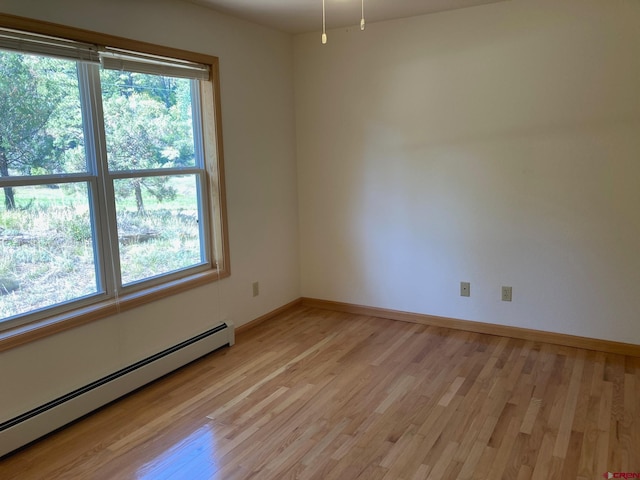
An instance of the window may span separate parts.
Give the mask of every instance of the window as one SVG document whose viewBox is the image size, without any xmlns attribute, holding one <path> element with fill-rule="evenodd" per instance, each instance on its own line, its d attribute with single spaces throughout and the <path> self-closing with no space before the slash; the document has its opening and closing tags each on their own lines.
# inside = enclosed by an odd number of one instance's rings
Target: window
<svg viewBox="0 0 640 480">
<path fill-rule="evenodd" d="M 93 306 L 105 314 L 135 298 L 135 304 L 228 275 L 220 134 L 216 58 L 162 48 L 111 37 L 112 45 L 91 44 L 91 34 L 61 27 L 61 31 L 70 33 L 74 40 L 9 28 L 0 28 L 0 238 L 0 331 L 57 316 L 63 322 L 70 312 Z"/>
</svg>

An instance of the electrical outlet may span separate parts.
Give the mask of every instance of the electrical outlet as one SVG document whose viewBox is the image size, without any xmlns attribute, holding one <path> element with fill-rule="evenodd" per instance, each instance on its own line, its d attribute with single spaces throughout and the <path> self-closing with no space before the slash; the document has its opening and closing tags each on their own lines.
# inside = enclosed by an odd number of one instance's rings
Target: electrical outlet
<svg viewBox="0 0 640 480">
<path fill-rule="evenodd" d="M 512 302 L 512 287 L 510 286 L 503 286 L 502 289 L 502 301 Z"/>
<path fill-rule="evenodd" d="M 252 286 L 253 292 L 253 297 L 255 297 L 259 296 L 259 282 L 255 281 L 257 282 L 253 282 Z"/>
<path fill-rule="evenodd" d="M 470 297 L 470 282 L 460 282 L 460 296 L 466 297 Z"/>
</svg>

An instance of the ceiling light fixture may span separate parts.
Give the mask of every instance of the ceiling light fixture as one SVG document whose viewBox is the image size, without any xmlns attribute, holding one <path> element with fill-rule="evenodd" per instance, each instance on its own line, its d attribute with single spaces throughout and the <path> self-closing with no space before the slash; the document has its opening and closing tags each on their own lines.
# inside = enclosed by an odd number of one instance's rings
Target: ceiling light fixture
<svg viewBox="0 0 640 480">
<path fill-rule="evenodd" d="M 365 30 L 365 26 L 364 9 L 364 0 L 361 0 L 361 15 L 360 28 L 362 31 Z"/>
</svg>

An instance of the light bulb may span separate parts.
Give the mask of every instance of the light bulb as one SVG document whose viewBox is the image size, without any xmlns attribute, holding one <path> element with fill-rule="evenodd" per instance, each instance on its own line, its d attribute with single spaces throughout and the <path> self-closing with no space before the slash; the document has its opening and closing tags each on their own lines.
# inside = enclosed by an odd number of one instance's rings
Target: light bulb
<svg viewBox="0 0 640 480">
<path fill-rule="evenodd" d="M 326 33 L 323 33 L 322 36 L 322 43 L 323 45 L 327 43 L 327 37 Z"/>
<path fill-rule="evenodd" d="M 366 19 L 362 18 L 360 24 L 360 28 L 363 32 L 365 29 L 365 20 Z"/>
</svg>

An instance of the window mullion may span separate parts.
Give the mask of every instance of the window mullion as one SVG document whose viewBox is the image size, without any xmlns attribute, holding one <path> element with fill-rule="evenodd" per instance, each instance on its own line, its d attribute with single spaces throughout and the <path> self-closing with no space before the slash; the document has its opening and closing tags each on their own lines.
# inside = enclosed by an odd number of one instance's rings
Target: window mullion
<svg viewBox="0 0 640 480">
<path fill-rule="evenodd" d="M 55 174 L 31 176 L 20 176 L 0 177 L 0 188 L 22 186 L 26 186 L 45 185 L 53 183 L 63 184 L 68 183 L 75 183 L 90 180 L 91 176 L 86 173 L 71 173 L 67 174 Z"/>
<path fill-rule="evenodd" d="M 112 180 L 119 179 L 137 177 L 171 176 L 191 175 L 196 174 L 201 174 L 204 170 L 203 168 L 195 167 L 182 167 L 178 168 L 147 169 L 141 170 L 122 170 L 110 171 L 109 175 Z"/>
<path fill-rule="evenodd" d="M 79 63 L 79 71 L 84 128 L 86 133 L 86 149 L 88 168 L 95 180 L 92 184 L 92 195 L 91 202 L 97 254 L 96 264 L 100 271 L 96 272 L 104 291 L 110 296 L 115 295 L 120 284 L 119 275 L 119 258 L 114 195 L 112 182 L 108 174 L 107 157 L 99 71 L 99 66 Z"/>
</svg>

